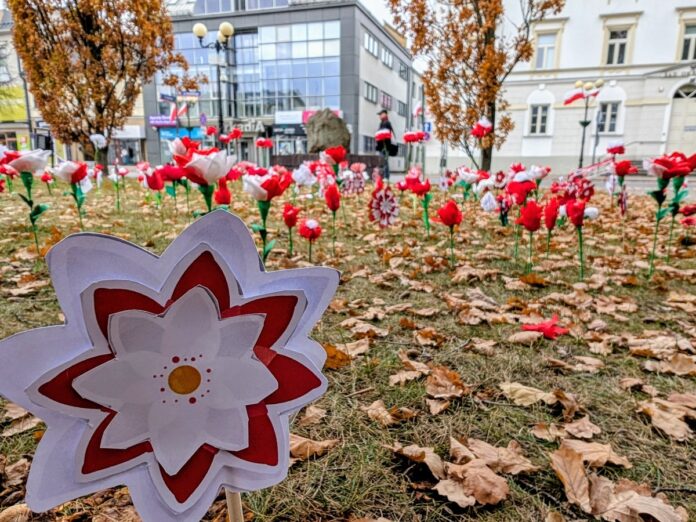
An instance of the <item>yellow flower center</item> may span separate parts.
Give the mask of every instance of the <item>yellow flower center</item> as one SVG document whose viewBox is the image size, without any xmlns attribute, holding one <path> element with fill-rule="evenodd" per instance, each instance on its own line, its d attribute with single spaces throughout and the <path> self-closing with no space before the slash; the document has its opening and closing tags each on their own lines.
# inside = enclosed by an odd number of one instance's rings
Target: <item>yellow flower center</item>
<svg viewBox="0 0 696 522">
<path fill-rule="evenodd" d="M 174 369 L 169 375 L 168 380 L 168 384 L 172 391 L 178 394 L 184 395 L 192 393 L 200 386 L 201 380 L 201 375 L 197 369 L 192 366 L 187 365 L 183 365 Z"/>
</svg>

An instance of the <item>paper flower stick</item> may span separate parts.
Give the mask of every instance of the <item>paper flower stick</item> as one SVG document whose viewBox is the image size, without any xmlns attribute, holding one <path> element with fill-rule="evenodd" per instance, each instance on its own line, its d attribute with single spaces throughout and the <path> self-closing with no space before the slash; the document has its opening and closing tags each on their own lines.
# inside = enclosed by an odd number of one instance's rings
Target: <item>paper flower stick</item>
<svg viewBox="0 0 696 522">
<path fill-rule="evenodd" d="M 219 209 L 190 225 L 159 257 L 117 238 L 93 234 L 72 235 L 55 246 L 46 257 L 52 280 L 66 323 L 22 332 L 0 342 L 0 394 L 45 421 L 48 427 L 36 451 L 27 485 L 26 502 L 34 512 L 40 512 L 85 495 L 120 485 L 126 485 L 143 522 L 180 522 L 200 520 L 223 488 L 234 492 L 253 491 L 279 484 L 288 474 L 290 417 L 324 393 L 328 383 L 320 370 L 327 356 L 319 344 L 307 337 L 333 297 L 340 278 L 336 270 L 318 267 L 264 272 L 252 238 L 241 219 Z"/>
<path fill-rule="evenodd" d="M 557 223 L 560 209 L 560 201 L 557 197 L 553 197 L 544 207 L 544 222 L 547 230 L 546 245 L 546 258 L 548 258 L 550 250 L 551 235 Z"/>
<path fill-rule="evenodd" d="M 312 251 L 313 243 L 321 236 L 322 228 L 316 219 L 303 219 L 300 223 L 298 231 L 300 235 L 308 241 L 308 257 L 310 264 L 312 261 Z"/>
<path fill-rule="evenodd" d="M 542 211 L 542 207 L 537 204 L 535 200 L 528 200 L 521 209 L 519 218 L 516 220 L 516 224 L 524 227 L 529 233 L 529 248 L 528 261 L 525 270 L 526 273 L 531 273 L 533 266 L 533 234 L 541 227 Z"/>
<path fill-rule="evenodd" d="M 88 168 L 86 163 L 81 162 L 65 161 L 58 166 L 54 171 L 54 175 L 70 185 L 70 194 L 74 200 L 78 216 L 80 228 L 84 231 L 83 216 L 83 212 L 82 208 L 86 198 L 85 194 L 86 190 L 83 187 L 83 183 L 89 183 L 88 174 Z M 86 185 L 88 188 L 90 185 Z"/>
<path fill-rule="evenodd" d="M 456 264 L 456 259 L 454 251 L 454 228 L 462 223 L 463 215 L 461 211 L 454 200 L 448 200 L 444 205 L 437 210 L 439 219 L 445 226 L 449 227 L 449 239 L 450 261 L 451 268 L 454 268 Z"/>
<path fill-rule="evenodd" d="M 324 195 L 327 206 L 332 213 L 332 255 L 335 255 L 336 227 L 336 214 L 340 206 L 341 196 L 336 183 L 331 183 L 324 191 Z"/>
<path fill-rule="evenodd" d="M 297 223 L 299 213 L 301 209 L 292 205 L 291 203 L 286 203 L 284 207 L 283 214 L 283 219 L 285 224 L 288 229 L 288 257 L 293 257 L 293 234 L 292 232 Z"/>
</svg>

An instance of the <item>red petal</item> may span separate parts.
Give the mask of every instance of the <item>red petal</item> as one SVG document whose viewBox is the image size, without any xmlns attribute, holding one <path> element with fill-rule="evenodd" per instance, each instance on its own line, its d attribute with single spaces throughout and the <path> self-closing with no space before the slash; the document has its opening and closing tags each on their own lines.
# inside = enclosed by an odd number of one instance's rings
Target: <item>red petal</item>
<svg viewBox="0 0 696 522">
<path fill-rule="evenodd" d="M 175 301 L 184 295 L 188 291 L 197 286 L 203 286 L 213 293 L 218 302 L 219 309 L 224 310 L 228 309 L 230 305 L 230 298 L 228 284 L 223 271 L 217 263 L 211 253 L 207 251 L 201 254 L 186 270 L 182 275 L 171 297 L 171 301 Z"/>
<path fill-rule="evenodd" d="M 164 308 L 156 302 L 148 297 L 135 291 L 122 289 L 99 288 L 95 290 L 93 298 L 96 319 L 100 329 L 105 339 L 108 339 L 108 322 L 110 315 L 127 310 L 141 310 L 157 314 L 162 312 Z"/>
<path fill-rule="evenodd" d="M 72 387 L 72 383 L 74 379 L 100 365 L 105 363 L 115 357 L 111 354 L 105 354 L 85 360 L 68 368 L 39 387 L 38 392 L 54 401 L 70 406 L 80 408 L 101 409 L 103 406 L 83 398 Z"/>
<path fill-rule="evenodd" d="M 174 495 L 178 502 L 182 503 L 187 500 L 205 478 L 213 462 L 215 456 L 219 450 L 211 445 L 203 444 L 176 475 L 169 475 L 160 467 L 160 472 L 164 482 L 167 487 Z"/>
<path fill-rule="evenodd" d="M 321 382 L 318 377 L 302 364 L 290 358 L 280 354 L 276 355 L 267 366 L 278 382 L 279 388 L 272 394 L 263 400 L 265 404 L 275 404 L 287 402 L 299 398 L 321 385 Z"/>
<path fill-rule="evenodd" d="M 249 436 L 250 446 L 244 449 L 233 453 L 238 458 L 251 462 L 273 466 L 278 465 L 278 443 L 273 426 L 267 414 L 267 407 L 260 402 L 258 405 L 247 406 L 247 412 L 249 419 Z"/>
</svg>

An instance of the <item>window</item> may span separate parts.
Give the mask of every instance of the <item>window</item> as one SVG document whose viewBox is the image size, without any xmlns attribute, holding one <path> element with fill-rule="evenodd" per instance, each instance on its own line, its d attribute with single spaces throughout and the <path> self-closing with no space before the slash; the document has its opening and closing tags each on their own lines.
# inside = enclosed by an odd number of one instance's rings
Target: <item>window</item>
<svg viewBox="0 0 696 522">
<path fill-rule="evenodd" d="M 389 68 L 391 69 L 393 68 L 394 56 L 386 47 L 382 46 L 381 53 L 381 59 L 384 64 Z"/>
<path fill-rule="evenodd" d="M 532 105 L 530 115 L 530 128 L 529 133 L 532 135 L 546 135 L 548 130 L 548 121 L 549 105 Z"/>
<path fill-rule="evenodd" d="M 363 152 L 370 153 L 375 151 L 376 149 L 376 142 L 374 137 L 373 136 L 369 136 L 363 135 L 363 144 L 362 142 L 363 148 Z"/>
<path fill-rule="evenodd" d="M 236 0 L 236 10 L 241 11 L 272 8 L 275 7 L 288 7 L 288 0 Z"/>
<path fill-rule="evenodd" d="M 400 116 L 406 117 L 407 115 L 407 105 L 403 102 L 398 100 L 397 105 L 397 111 Z"/>
<path fill-rule="evenodd" d="M 696 24 L 691 25 L 687 25 L 685 26 L 681 60 L 696 60 Z"/>
<path fill-rule="evenodd" d="M 382 107 L 388 110 L 391 110 L 393 106 L 393 100 L 392 96 L 383 91 L 382 91 L 380 99 L 380 103 Z"/>
<path fill-rule="evenodd" d="M 623 29 L 621 30 L 610 30 L 609 35 L 607 51 L 607 56 L 606 65 L 621 65 L 626 63 L 628 40 L 628 29 Z"/>
<path fill-rule="evenodd" d="M 367 51 L 374 56 L 378 58 L 379 52 L 379 46 L 378 42 L 372 34 L 366 31 L 364 38 L 364 46 Z"/>
<path fill-rule="evenodd" d="M 557 37 L 556 33 L 547 33 L 537 35 L 536 50 L 536 69 L 553 69 L 555 66 L 555 50 Z"/>
<path fill-rule="evenodd" d="M 404 62 L 400 61 L 399 62 L 399 74 L 400 78 L 406 81 L 408 81 L 409 77 L 409 71 L 408 67 Z"/>
<path fill-rule="evenodd" d="M 0 83 L 6 83 L 4 84 L 11 82 L 12 79 L 8 68 L 6 64 L 2 62 L 0 62 Z"/>
<path fill-rule="evenodd" d="M 376 104 L 378 100 L 378 89 L 373 85 L 367 82 L 364 82 L 365 88 L 365 92 L 364 97 L 369 101 Z"/>
<path fill-rule="evenodd" d="M 617 133 L 617 125 L 620 102 L 604 102 L 600 104 L 597 125 L 597 129 L 598 133 Z"/>
</svg>

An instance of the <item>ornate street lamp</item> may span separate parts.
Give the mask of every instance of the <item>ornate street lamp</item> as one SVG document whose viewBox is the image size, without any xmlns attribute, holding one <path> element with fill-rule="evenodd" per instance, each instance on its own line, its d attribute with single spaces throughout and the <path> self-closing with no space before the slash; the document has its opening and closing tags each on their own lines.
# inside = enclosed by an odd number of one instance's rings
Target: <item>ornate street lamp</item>
<svg viewBox="0 0 696 522">
<path fill-rule="evenodd" d="M 584 118 L 579 122 L 582 127 L 582 133 L 580 154 L 579 163 L 579 168 L 583 168 L 584 158 L 584 152 L 587 127 L 592 123 L 588 118 L 589 105 L 592 97 L 590 94 L 594 89 L 599 90 L 604 84 L 604 80 L 599 79 L 595 82 L 583 82 L 582 80 L 578 80 L 575 85 L 576 89 L 583 89 L 584 111 Z"/>
<path fill-rule="evenodd" d="M 222 97 L 220 53 L 224 53 L 225 61 L 225 66 L 227 66 L 227 51 L 232 49 L 232 40 L 235 30 L 233 25 L 228 22 L 223 22 L 219 25 L 217 40 L 208 44 L 204 44 L 204 39 L 209 31 L 203 23 L 196 23 L 192 29 L 193 34 L 198 38 L 199 43 L 202 48 L 215 49 L 217 54 L 216 66 L 217 80 L 218 104 L 218 137 L 224 133 L 223 106 Z"/>
</svg>

